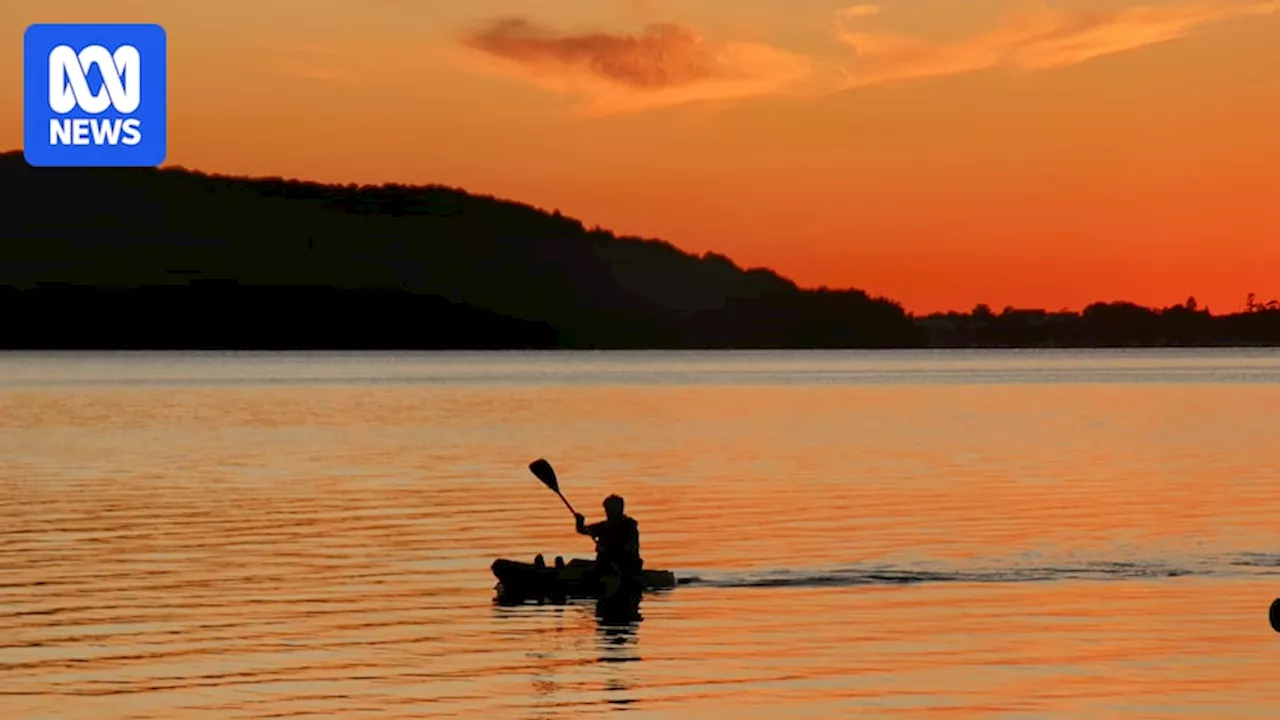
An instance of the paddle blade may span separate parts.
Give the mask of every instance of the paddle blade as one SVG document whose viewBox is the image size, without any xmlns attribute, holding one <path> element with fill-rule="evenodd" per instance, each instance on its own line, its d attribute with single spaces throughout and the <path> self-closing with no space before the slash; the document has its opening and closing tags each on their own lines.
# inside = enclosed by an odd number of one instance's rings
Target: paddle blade
<svg viewBox="0 0 1280 720">
<path fill-rule="evenodd" d="M 529 470 L 554 492 L 559 493 L 558 481 L 553 468 L 547 460 L 540 458 L 530 463 Z"/>
</svg>

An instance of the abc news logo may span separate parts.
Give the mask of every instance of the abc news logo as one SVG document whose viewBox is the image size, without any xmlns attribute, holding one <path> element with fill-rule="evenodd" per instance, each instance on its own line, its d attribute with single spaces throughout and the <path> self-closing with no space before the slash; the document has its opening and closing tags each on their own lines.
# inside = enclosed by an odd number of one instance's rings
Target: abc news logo
<svg viewBox="0 0 1280 720">
<path fill-rule="evenodd" d="M 91 45 L 77 53 L 69 45 L 59 45 L 49 53 L 49 105 L 53 112 L 65 115 L 78 108 L 86 113 L 97 115 L 112 107 L 118 113 L 125 115 L 135 112 L 140 104 L 140 54 L 133 45 L 123 45 L 112 54 L 102 45 Z M 96 118 L 50 119 L 50 145 L 114 145 L 121 142 L 126 145 L 136 145 L 142 140 L 141 121 L 137 118 Z M 90 91 L 86 70 L 95 67 L 102 75 L 102 87 L 97 94 Z"/>
<path fill-rule="evenodd" d="M 158 166 L 167 153 L 167 100 L 166 35 L 162 27 L 152 24 L 37 24 L 29 27 L 24 40 L 24 154 L 29 164 L 39 166 Z"/>
</svg>

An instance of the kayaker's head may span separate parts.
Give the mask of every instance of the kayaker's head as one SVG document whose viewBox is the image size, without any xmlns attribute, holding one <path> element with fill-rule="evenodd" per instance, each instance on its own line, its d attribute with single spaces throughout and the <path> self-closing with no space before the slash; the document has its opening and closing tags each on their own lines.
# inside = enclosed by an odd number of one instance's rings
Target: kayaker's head
<svg viewBox="0 0 1280 720">
<path fill-rule="evenodd" d="M 615 494 L 609 496 L 603 501 L 603 505 L 607 518 L 611 520 L 621 518 L 624 513 L 624 502 L 623 498 Z"/>
</svg>

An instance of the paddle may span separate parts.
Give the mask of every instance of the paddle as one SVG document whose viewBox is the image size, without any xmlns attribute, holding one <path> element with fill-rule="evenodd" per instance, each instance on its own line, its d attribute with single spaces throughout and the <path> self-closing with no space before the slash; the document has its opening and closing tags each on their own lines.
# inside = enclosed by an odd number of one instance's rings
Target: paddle
<svg viewBox="0 0 1280 720">
<path fill-rule="evenodd" d="M 540 458 L 530 463 L 529 470 L 549 488 L 557 494 L 571 512 L 576 516 L 577 514 L 572 506 L 560 491 L 557 478 L 554 470 L 547 460 Z"/>
</svg>

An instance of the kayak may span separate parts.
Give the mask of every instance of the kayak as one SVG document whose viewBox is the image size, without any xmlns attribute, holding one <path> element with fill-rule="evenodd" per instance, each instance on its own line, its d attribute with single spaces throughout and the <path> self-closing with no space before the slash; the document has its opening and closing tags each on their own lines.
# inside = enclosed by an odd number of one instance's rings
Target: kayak
<svg viewBox="0 0 1280 720">
<path fill-rule="evenodd" d="M 557 557 L 557 563 L 549 566 L 541 562 L 529 563 L 506 559 L 496 559 L 490 568 L 498 581 L 496 589 L 500 598 L 516 600 L 532 600 L 582 598 L 607 598 L 620 594 L 633 594 L 670 589 L 677 585 L 677 579 L 671 571 L 644 569 L 638 576 L 623 578 L 613 575 L 595 577 L 592 573 L 595 567 L 594 560 L 574 559 L 565 564 Z"/>
</svg>

